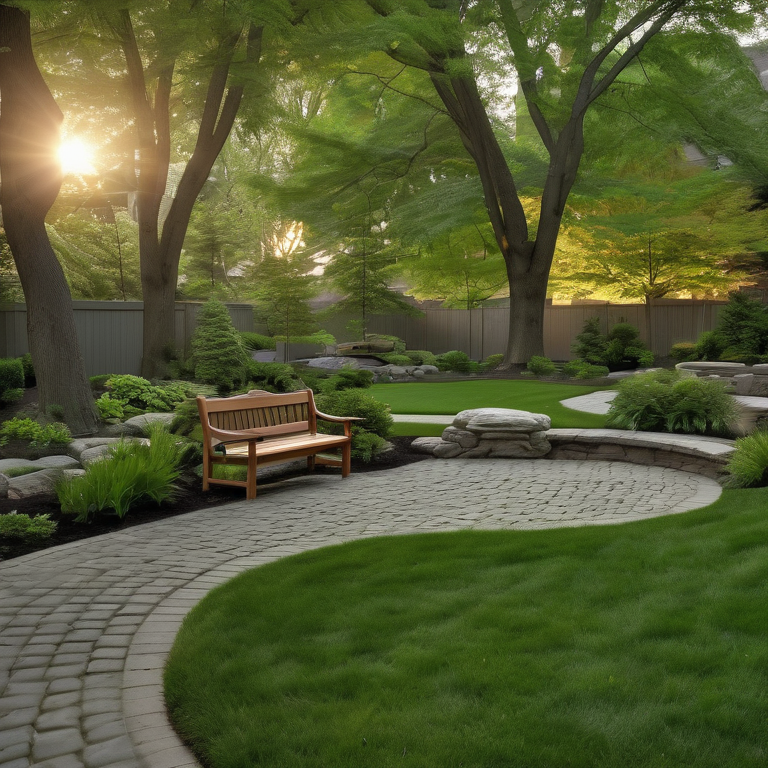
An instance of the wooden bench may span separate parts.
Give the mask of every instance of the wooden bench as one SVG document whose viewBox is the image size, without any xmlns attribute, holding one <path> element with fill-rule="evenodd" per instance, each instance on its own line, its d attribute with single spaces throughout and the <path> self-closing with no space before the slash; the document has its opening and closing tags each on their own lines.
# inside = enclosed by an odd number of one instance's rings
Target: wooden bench
<svg viewBox="0 0 768 768">
<path fill-rule="evenodd" d="M 311 390 L 276 395 L 258 389 L 246 394 L 227 398 L 206 398 L 198 396 L 197 401 L 204 438 L 203 473 L 203 491 L 208 491 L 211 484 L 245 487 L 247 500 L 256 498 L 256 466 L 266 466 L 306 456 L 308 469 L 313 469 L 316 463 L 342 467 L 342 477 L 349 475 L 351 467 L 351 423 L 361 419 L 331 416 L 317 411 Z M 217 479 L 212 477 L 213 467 L 220 464 L 247 466 L 247 481 Z M 317 433 L 317 419 L 344 424 L 344 436 L 321 434 Z M 341 458 L 317 455 L 326 451 L 340 449 Z"/>
</svg>

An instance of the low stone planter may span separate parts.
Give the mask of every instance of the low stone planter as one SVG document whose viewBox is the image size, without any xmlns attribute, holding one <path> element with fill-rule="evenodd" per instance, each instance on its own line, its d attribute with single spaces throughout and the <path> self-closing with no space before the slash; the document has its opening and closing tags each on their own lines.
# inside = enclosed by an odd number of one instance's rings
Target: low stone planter
<svg viewBox="0 0 768 768">
<path fill-rule="evenodd" d="M 544 456 L 552 449 L 545 433 L 551 427 L 551 419 L 546 415 L 511 409 L 491 408 L 462 410 L 454 419 L 452 425 L 446 428 L 440 438 L 419 438 L 412 443 L 412 449 L 441 458 L 536 458 Z"/>
</svg>

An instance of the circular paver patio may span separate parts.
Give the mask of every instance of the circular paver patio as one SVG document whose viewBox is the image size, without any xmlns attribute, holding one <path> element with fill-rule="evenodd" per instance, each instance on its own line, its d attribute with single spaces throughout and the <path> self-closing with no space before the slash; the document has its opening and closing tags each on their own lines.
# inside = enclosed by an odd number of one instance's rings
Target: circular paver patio
<svg viewBox="0 0 768 768">
<path fill-rule="evenodd" d="M 162 694 L 161 670 L 183 616 L 213 587 L 244 570 L 300 551 L 370 536 L 464 529 L 525 529 L 625 522 L 697 508 L 717 500 L 721 487 L 704 477 L 669 469 L 607 462 L 497 460 L 427 460 L 401 469 L 349 476 L 308 475 L 261 488 L 258 499 L 201 511 L 48 550 L 0 564 L 0 768 L 140 768 L 180 768 L 198 765 L 167 724 Z"/>
</svg>

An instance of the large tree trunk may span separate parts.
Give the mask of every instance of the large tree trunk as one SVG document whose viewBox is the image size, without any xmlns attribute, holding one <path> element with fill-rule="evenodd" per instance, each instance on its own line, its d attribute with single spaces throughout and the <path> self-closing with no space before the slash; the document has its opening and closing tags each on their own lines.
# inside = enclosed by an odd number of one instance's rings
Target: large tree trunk
<svg viewBox="0 0 768 768">
<path fill-rule="evenodd" d="M 37 379 L 40 411 L 49 412 L 55 405 L 63 409 L 64 419 L 74 434 L 93 434 L 97 429 L 97 416 L 77 337 L 70 293 L 63 271 L 50 245 L 44 220 L 60 189 L 61 173 L 56 156 L 62 115 L 37 67 L 32 50 L 29 19 L 20 9 L 0 5 L 0 202 L 5 230 L 25 295 L 29 344 Z"/>
<path fill-rule="evenodd" d="M 164 376 L 168 356 L 174 346 L 175 336 L 174 313 L 180 255 L 194 204 L 231 130 L 243 96 L 243 85 L 227 86 L 231 62 L 242 35 L 237 31 L 221 41 L 216 64 L 210 77 L 195 148 L 179 183 L 177 192 L 159 234 L 158 215 L 166 185 L 170 156 L 170 123 L 169 108 L 174 64 L 168 64 L 160 71 L 153 101 L 149 94 L 144 67 L 129 12 L 123 9 L 113 27 L 124 53 L 134 108 L 140 155 L 138 183 L 140 250 L 140 267 L 144 307 L 142 377 L 153 378 Z M 246 44 L 246 62 L 256 64 L 260 59 L 263 28 L 251 25 L 248 30 Z"/>
</svg>

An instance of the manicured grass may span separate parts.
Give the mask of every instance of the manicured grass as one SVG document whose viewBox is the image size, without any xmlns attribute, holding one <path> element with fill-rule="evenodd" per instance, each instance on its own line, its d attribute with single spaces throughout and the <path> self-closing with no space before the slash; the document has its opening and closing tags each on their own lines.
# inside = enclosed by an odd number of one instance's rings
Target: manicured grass
<svg viewBox="0 0 768 768">
<path fill-rule="evenodd" d="M 762 768 L 765 764 L 768 707 L 768 489 L 726 491 L 717 503 L 703 510 L 626 525 L 532 532 L 469 532 L 372 539 L 306 553 L 251 571 L 213 592 L 187 617 L 171 654 L 165 676 L 167 702 L 178 730 L 210 768 L 282 767 L 387 768 L 391 766 L 503 768 Z"/>
<path fill-rule="evenodd" d="M 366 391 L 380 401 L 388 403 L 395 414 L 455 414 L 465 409 L 485 407 L 511 408 L 549 415 L 552 421 L 552 428 L 600 428 L 605 426 L 606 416 L 584 413 L 566 408 L 558 401 L 606 388 L 562 384 L 549 382 L 510 380 L 479 380 L 471 381 L 374 385 Z"/>
<path fill-rule="evenodd" d="M 432 424 L 405 422 L 395 422 L 391 432 L 391 436 L 422 436 L 427 437 L 434 436 L 439 437 L 448 425 L 442 424 Z"/>
</svg>

